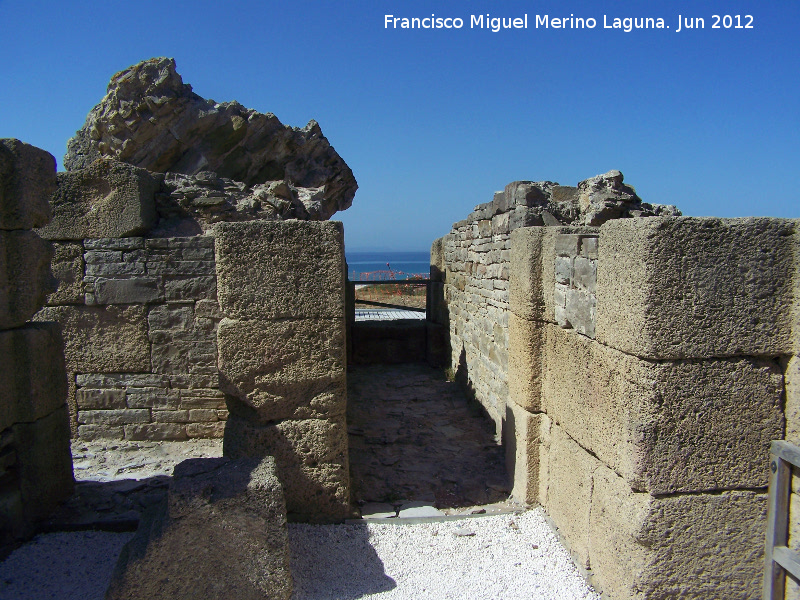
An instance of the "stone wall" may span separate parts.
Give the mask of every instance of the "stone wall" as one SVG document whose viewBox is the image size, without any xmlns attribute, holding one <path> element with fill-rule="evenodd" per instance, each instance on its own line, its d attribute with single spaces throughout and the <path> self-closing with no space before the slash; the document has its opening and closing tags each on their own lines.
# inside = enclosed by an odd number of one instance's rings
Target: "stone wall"
<svg viewBox="0 0 800 600">
<path fill-rule="evenodd" d="M 345 417 L 346 389 L 344 250 L 342 224 L 293 220 L 246 220 L 245 212 L 204 212 L 204 201 L 196 211 L 181 211 L 169 186 L 160 187 L 157 174 L 111 160 L 100 160 L 83 170 L 58 174 L 58 186 L 51 199 L 54 221 L 40 230 L 56 247 L 51 264 L 61 283 L 35 317 L 37 321 L 56 321 L 63 326 L 72 431 L 80 439 L 169 440 L 224 436 L 225 456 L 274 456 L 285 491 L 289 516 L 299 520 L 334 520 L 349 516 L 349 482 Z M 192 188 L 183 177 L 185 201 L 199 200 L 221 180 L 206 172 Z M 240 188 L 212 199 L 239 199 Z M 173 237 L 171 231 L 197 231 L 197 236 Z"/>
<path fill-rule="evenodd" d="M 349 516 L 349 462 L 346 420 L 346 347 L 344 234 L 341 222 L 276 221 L 272 222 L 224 223 L 218 225 L 216 254 L 220 305 L 224 317 L 217 332 L 221 382 L 232 415 L 225 430 L 224 455 L 234 458 L 274 456 L 286 496 L 287 511 L 294 520 L 333 521 Z"/>
<path fill-rule="evenodd" d="M 453 367 L 464 385 L 486 409 L 502 433 L 515 498 L 544 506 L 579 564 L 608 598 L 760 598 L 763 563 L 769 442 L 777 438 L 800 442 L 800 360 L 797 356 L 800 325 L 800 232 L 795 221 L 775 219 L 705 219 L 668 216 L 628 218 L 678 212 L 659 208 L 619 211 L 617 198 L 634 194 L 613 172 L 568 188 L 545 182 L 513 182 L 432 246 L 432 307 L 433 320 L 449 327 Z M 797 476 L 791 503 L 792 547 L 800 547 L 796 515 L 800 510 Z M 786 598 L 799 596 L 797 582 L 788 581 Z"/>
<path fill-rule="evenodd" d="M 177 440 L 199 437 L 222 437 L 227 412 L 216 367 L 216 329 L 221 316 L 217 300 L 213 236 L 147 239 L 140 237 L 110 238 L 55 242 L 53 269 L 62 278 L 58 290 L 48 297 L 48 304 L 35 318 L 60 322 L 64 328 L 73 432 L 82 439 Z"/>
<path fill-rule="evenodd" d="M 50 221 L 51 213 L 47 200 L 55 185 L 55 159 L 46 152 L 15 140 L 2 139 L 0 146 L 0 556 L 8 544 L 31 535 L 36 521 L 44 517 L 72 493 L 74 483 L 69 445 L 69 432 L 66 402 L 67 386 L 61 330 L 55 322 L 31 323 L 30 319 L 43 303 L 54 284 L 50 270 L 52 248 L 32 230 Z"/>
<path fill-rule="evenodd" d="M 557 228 L 531 227 L 511 233 L 509 399 L 504 427 L 516 497 L 543 504 L 577 560 L 609 598 L 759 598 L 763 568 L 769 441 L 790 436 L 798 421 L 793 409 L 792 388 L 796 230 L 794 221 L 774 219 L 708 219 L 669 217 L 613 220 L 596 229 L 564 233 Z"/>
</svg>

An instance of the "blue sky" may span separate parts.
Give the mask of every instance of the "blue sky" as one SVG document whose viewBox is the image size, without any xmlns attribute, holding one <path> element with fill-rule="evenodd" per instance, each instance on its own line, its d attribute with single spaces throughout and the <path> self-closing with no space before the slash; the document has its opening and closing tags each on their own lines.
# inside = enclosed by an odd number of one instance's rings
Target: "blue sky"
<svg viewBox="0 0 800 600">
<path fill-rule="evenodd" d="M 65 2 L 0 0 L 0 137 L 16 137 L 52 152 L 61 163 L 67 142 L 103 95 L 111 74 L 154 55 L 175 57 L 179 72 L 199 95 L 219 101 L 236 100 L 258 111 L 275 113 L 285 125 L 302 126 L 313 118 L 356 175 L 360 187 L 351 209 L 334 217 L 344 220 L 348 249 L 425 250 L 477 204 L 491 200 L 493 192 L 512 180 L 551 180 L 567 185 L 616 167 L 647 202 L 677 204 L 687 215 L 800 217 L 800 3 L 795 0 L 763 2 L 709 1 L 676 2 L 463 0 L 459 2 L 403 0 L 336 1 L 141 1 Z M 385 15 L 460 17 L 466 22 L 462 30 L 398 30 L 384 28 Z M 470 14 L 528 18 L 528 29 L 493 31 L 469 28 Z M 614 17 L 662 17 L 670 29 L 624 31 L 603 29 L 604 14 L 610 24 Z M 597 19 L 596 29 L 535 29 L 535 15 L 570 16 Z M 753 29 L 712 29 L 712 14 L 753 15 Z M 705 18 L 705 28 L 675 33 L 679 16 Z"/>
</svg>

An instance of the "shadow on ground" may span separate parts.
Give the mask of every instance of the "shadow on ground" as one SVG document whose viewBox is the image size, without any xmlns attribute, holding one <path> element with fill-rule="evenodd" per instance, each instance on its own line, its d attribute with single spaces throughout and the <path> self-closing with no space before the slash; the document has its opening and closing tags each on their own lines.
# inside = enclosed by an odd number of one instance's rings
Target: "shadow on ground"
<svg viewBox="0 0 800 600">
<path fill-rule="evenodd" d="M 495 428 L 478 404 L 469 401 L 455 383 L 447 381 L 442 372 L 423 364 L 355 366 L 348 373 L 348 425 L 353 503 L 417 500 L 432 502 L 440 509 L 489 504 L 507 499 L 509 492 L 503 450 L 495 438 Z"/>
<path fill-rule="evenodd" d="M 376 594 L 394 589 L 397 583 L 385 574 L 384 565 L 369 541 L 369 532 L 366 524 L 355 523 L 342 525 L 323 525 L 291 524 L 289 528 L 290 560 L 294 583 L 293 600 L 354 600 L 368 594 Z"/>
</svg>

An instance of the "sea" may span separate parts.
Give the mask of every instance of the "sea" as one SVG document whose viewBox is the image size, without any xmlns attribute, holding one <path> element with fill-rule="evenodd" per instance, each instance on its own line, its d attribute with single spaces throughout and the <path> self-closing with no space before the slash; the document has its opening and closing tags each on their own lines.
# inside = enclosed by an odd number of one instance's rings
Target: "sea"
<svg viewBox="0 0 800 600">
<path fill-rule="evenodd" d="M 387 280 L 394 279 L 399 280 L 414 277 L 428 278 L 430 270 L 430 251 L 424 251 L 415 252 L 411 251 L 400 252 L 394 251 L 376 251 L 372 252 L 360 251 L 346 251 L 346 259 L 348 267 L 348 277 L 351 281 L 366 280 Z"/>
</svg>

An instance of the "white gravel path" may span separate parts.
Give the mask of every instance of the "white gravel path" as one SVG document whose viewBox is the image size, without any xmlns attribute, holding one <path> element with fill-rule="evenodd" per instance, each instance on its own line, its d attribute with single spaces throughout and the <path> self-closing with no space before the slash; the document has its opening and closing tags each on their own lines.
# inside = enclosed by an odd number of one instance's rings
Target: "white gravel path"
<svg viewBox="0 0 800 600">
<path fill-rule="evenodd" d="M 372 523 L 337 525 L 290 524 L 289 532 L 295 588 L 293 600 L 348 600 L 375 598 L 382 600 L 599 600 L 599 596 L 589 589 L 543 517 L 542 509 L 534 509 L 519 515 L 510 514 L 442 522 L 405 525 Z M 0 564 L 0 600 L 101 600 L 121 547 L 133 534 L 81 532 L 42 535 L 13 553 Z"/>
<path fill-rule="evenodd" d="M 383 600 L 599 600 L 599 596 L 590 590 L 545 520 L 540 508 L 518 515 L 505 515 L 410 525 L 372 523 L 338 526 L 292 525 L 289 529 L 295 584 L 294 600 L 342 600 L 376 598 Z"/>
</svg>

